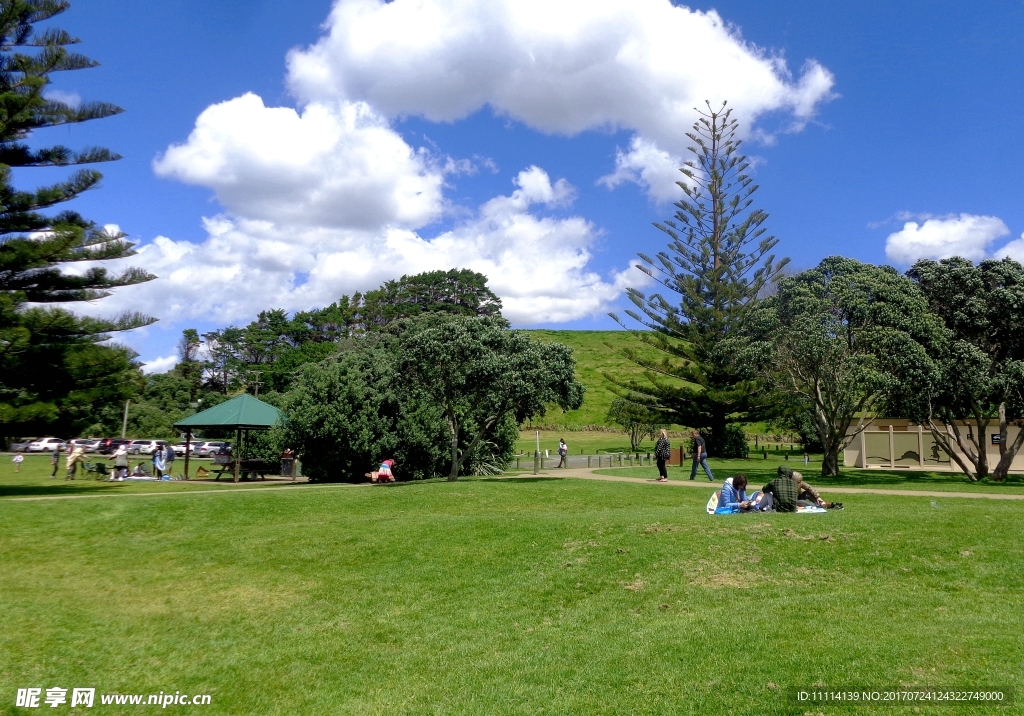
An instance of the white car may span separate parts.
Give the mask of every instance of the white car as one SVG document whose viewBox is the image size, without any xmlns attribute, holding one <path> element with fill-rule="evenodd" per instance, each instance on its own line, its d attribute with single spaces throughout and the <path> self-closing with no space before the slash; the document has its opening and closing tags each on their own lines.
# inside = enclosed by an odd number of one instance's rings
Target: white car
<svg viewBox="0 0 1024 716">
<path fill-rule="evenodd" d="M 199 444 L 194 450 L 194 454 L 200 457 L 211 457 L 219 452 L 223 446 L 229 445 L 230 444 L 223 441 L 209 441 Z"/>
<path fill-rule="evenodd" d="M 133 440 L 128 446 L 127 450 L 129 454 L 145 454 L 152 455 L 156 450 L 164 448 L 167 444 L 167 441 L 157 440 Z"/>
<path fill-rule="evenodd" d="M 29 444 L 27 448 L 27 452 L 51 452 L 58 448 L 64 448 L 66 444 L 63 440 L 52 437 L 42 438 Z"/>
<path fill-rule="evenodd" d="M 97 439 L 81 438 L 69 440 L 68 443 L 71 449 L 78 447 L 84 448 L 85 452 L 95 452 L 98 448 L 101 440 Z"/>
<path fill-rule="evenodd" d="M 173 446 L 174 451 L 176 456 L 185 456 L 189 444 L 185 442 L 179 442 Z M 190 454 L 194 454 L 199 443 L 191 442 L 190 450 L 191 449 Z"/>
</svg>

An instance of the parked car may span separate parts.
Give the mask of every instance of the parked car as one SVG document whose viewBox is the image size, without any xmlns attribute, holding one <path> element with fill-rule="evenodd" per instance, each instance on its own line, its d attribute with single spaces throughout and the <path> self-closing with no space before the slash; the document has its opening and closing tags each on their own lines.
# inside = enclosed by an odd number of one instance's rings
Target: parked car
<svg viewBox="0 0 1024 716">
<path fill-rule="evenodd" d="M 98 439 L 88 438 L 76 438 L 67 442 L 72 448 L 76 447 L 80 447 L 84 448 L 85 452 L 96 452 L 99 446 L 102 441 Z"/>
<path fill-rule="evenodd" d="M 189 443 L 183 441 L 173 445 L 173 449 L 176 456 L 180 457 L 185 455 L 189 445 Z M 194 450 L 196 443 L 192 442 L 191 445 L 191 454 L 194 454 Z"/>
<path fill-rule="evenodd" d="M 152 455 L 159 449 L 164 448 L 168 443 L 162 440 L 135 440 L 130 443 L 128 450 L 129 454 L 145 454 Z"/>
<path fill-rule="evenodd" d="M 42 438 L 29 444 L 27 448 L 27 452 L 51 452 L 55 449 L 62 448 L 66 445 L 65 441 L 54 437 L 48 437 L 46 438 Z"/>
<path fill-rule="evenodd" d="M 38 440 L 38 438 L 26 438 L 14 441 L 10 444 L 10 450 L 13 452 L 25 452 L 28 448 L 30 444 Z"/>
<path fill-rule="evenodd" d="M 229 451 L 230 449 L 230 443 L 222 441 L 209 441 L 200 443 L 194 454 L 200 457 L 211 457 L 219 452 L 225 445 Z"/>
<path fill-rule="evenodd" d="M 122 445 L 128 445 L 132 442 L 130 439 L 120 438 L 106 438 L 100 440 L 95 451 L 100 454 L 111 455 Z"/>
</svg>

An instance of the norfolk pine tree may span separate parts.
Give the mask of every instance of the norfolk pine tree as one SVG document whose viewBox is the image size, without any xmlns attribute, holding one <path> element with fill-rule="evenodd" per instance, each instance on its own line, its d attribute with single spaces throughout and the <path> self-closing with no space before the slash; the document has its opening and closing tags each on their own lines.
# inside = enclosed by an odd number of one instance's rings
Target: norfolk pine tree
<svg viewBox="0 0 1024 716">
<path fill-rule="evenodd" d="M 109 117 L 123 110 L 108 103 L 92 102 L 75 107 L 44 97 L 51 73 L 95 67 L 95 62 L 66 48 L 79 41 L 58 28 L 38 29 L 36 25 L 69 9 L 66 0 L 0 0 L 0 433 L 15 429 L 39 431 L 44 427 L 69 431 L 81 425 L 94 405 L 107 400 L 121 400 L 130 386 L 125 375 L 135 372 L 134 355 L 128 348 L 102 345 L 110 332 L 126 330 L 151 323 L 153 319 L 130 313 L 111 320 L 80 318 L 62 308 L 27 304 L 58 304 L 104 298 L 112 289 L 151 280 L 152 276 L 134 267 L 116 275 L 96 266 L 76 275 L 63 272 L 62 265 L 125 258 L 134 254 L 124 234 L 108 232 L 70 210 L 52 215 L 40 213 L 97 186 L 101 173 L 90 169 L 77 170 L 64 181 L 30 191 L 15 189 L 12 167 L 63 167 L 113 161 L 120 157 L 103 148 L 90 148 L 77 152 L 61 145 L 37 149 L 25 142 L 34 130 Z"/>
<path fill-rule="evenodd" d="M 704 430 L 707 435 L 709 453 L 721 455 L 727 424 L 760 418 L 766 401 L 742 333 L 747 315 L 764 289 L 788 263 L 788 258 L 777 262 L 771 252 L 779 240 L 765 234 L 766 212 L 752 207 L 752 196 L 757 189 L 748 175 L 749 161 L 739 152 L 738 125 L 725 105 L 714 111 L 709 102 L 688 135 L 694 159 L 680 169 L 685 178 L 677 183 L 686 196 L 677 203 L 674 218 L 654 225 L 672 238 L 667 250 L 652 257 L 641 253 L 638 268 L 675 296 L 629 289 L 626 294 L 639 311 L 627 310 L 626 314 L 650 330 L 632 330 L 634 337 L 666 354 L 661 360 L 649 360 L 633 350 L 624 351 L 625 356 L 645 369 L 645 382 L 606 376 L 624 397 L 675 416 L 675 422 Z"/>
</svg>

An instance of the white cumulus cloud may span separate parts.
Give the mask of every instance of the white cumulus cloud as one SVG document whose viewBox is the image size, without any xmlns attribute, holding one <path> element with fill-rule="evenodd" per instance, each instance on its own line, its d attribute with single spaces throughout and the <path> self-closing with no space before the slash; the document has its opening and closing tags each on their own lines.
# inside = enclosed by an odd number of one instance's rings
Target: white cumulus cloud
<svg viewBox="0 0 1024 716">
<path fill-rule="evenodd" d="M 886 254 L 889 259 L 899 264 L 908 265 L 919 259 L 941 259 L 960 256 L 976 261 L 986 258 L 991 244 L 996 240 L 1011 233 L 1005 223 L 997 217 L 962 213 L 945 217 L 927 218 L 922 223 L 907 221 L 901 230 L 888 236 L 886 244 Z"/>
<path fill-rule="evenodd" d="M 487 106 L 543 131 L 571 134 L 602 127 L 633 129 L 676 153 L 686 147 L 694 106 L 728 100 L 747 122 L 770 110 L 788 110 L 800 121 L 812 117 L 818 104 L 831 96 L 833 76 L 817 62 L 807 62 L 799 79 L 793 79 L 784 59 L 744 41 L 715 11 L 702 12 L 675 5 L 666 0 L 338 0 L 327 23 L 328 34 L 308 49 L 293 51 L 289 57 L 289 84 L 302 101 L 338 100 L 366 101 L 388 116 L 421 115 L 432 121 L 454 121 Z"/>
<path fill-rule="evenodd" d="M 212 188 L 221 204 L 231 212 L 249 219 L 313 226 L 374 229 L 387 225 L 421 226 L 437 218 L 443 210 L 443 171 L 431 165 L 425 152 L 416 152 L 365 103 L 351 102 L 307 105 L 301 113 L 286 107 L 265 107 L 262 99 L 251 93 L 209 107 L 198 117 L 195 128 L 185 143 L 171 147 L 153 163 L 157 174 Z"/>
<path fill-rule="evenodd" d="M 491 199 L 450 230 L 430 237 L 407 227 L 392 226 L 373 231 L 329 226 L 309 226 L 226 215 L 206 219 L 207 240 L 198 244 L 161 237 L 141 247 L 132 263 L 149 267 L 161 276 L 158 280 L 120 290 L 102 303 L 104 313 L 131 308 L 156 315 L 170 322 L 200 317 L 224 324 L 251 320 L 260 309 L 275 307 L 293 310 L 329 304 L 344 294 L 373 287 L 400 275 L 453 267 L 474 269 L 488 276 L 490 286 L 503 300 L 505 316 L 517 323 L 561 322 L 582 318 L 604 310 L 624 288 L 624 273 L 605 278 L 587 268 L 598 232 L 592 224 L 579 216 L 557 218 L 536 215 L 537 207 L 568 207 L 576 191 L 563 179 L 553 182 L 542 168 L 532 166 L 518 173 L 512 193 Z"/>
<path fill-rule="evenodd" d="M 624 182 L 635 183 L 645 188 L 650 196 L 658 202 L 669 202 L 680 198 L 680 190 L 676 183 L 687 178 L 679 171 L 683 164 L 683 160 L 660 149 L 652 142 L 636 135 L 631 140 L 629 152 L 617 151 L 615 171 L 599 179 L 598 183 L 613 189 Z"/>
<path fill-rule="evenodd" d="M 663 0 L 337 0 L 326 24 L 327 34 L 314 45 L 289 53 L 289 85 L 301 102 L 366 101 L 389 118 L 416 114 L 433 121 L 455 121 L 486 107 L 544 132 L 571 135 L 590 129 L 630 129 L 656 151 L 638 151 L 635 145 L 619 162 L 609 187 L 627 179 L 647 185 L 658 200 L 672 190 L 647 180 L 664 174 L 664 154 L 681 155 L 690 144 L 686 136 L 695 118 L 692 108 L 729 101 L 746 132 L 760 115 L 778 110 L 792 115 L 791 127 L 800 128 L 813 117 L 819 104 L 833 97 L 834 76 L 820 64 L 809 59 L 795 78 L 783 57 L 748 42 L 715 12 L 694 10 Z"/>
<path fill-rule="evenodd" d="M 1006 258 L 1010 258 L 1022 263 L 1024 263 L 1024 233 L 1021 237 L 1010 242 L 995 252 L 994 257 L 998 259 Z"/>
<path fill-rule="evenodd" d="M 146 374 L 154 374 L 167 372 L 175 366 L 178 362 L 177 356 L 173 355 L 160 357 L 150 360 L 144 362 L 142 371 Z"/>
</svg>

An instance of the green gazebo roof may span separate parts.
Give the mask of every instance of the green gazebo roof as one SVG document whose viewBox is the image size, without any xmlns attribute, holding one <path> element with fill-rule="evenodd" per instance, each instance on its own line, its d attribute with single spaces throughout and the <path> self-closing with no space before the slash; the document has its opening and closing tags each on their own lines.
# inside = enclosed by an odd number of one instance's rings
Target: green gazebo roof
<svg viewBox="0 0 1024 716">
<path fill-rule="evenodd" d="M 201 428 L 266 429 L 270 429 L 281 422 L 281 413 L 274 407 L 245 393 L 232 399 L 177 422 L 173 427 L 194 429 Z"/>
</svg>

